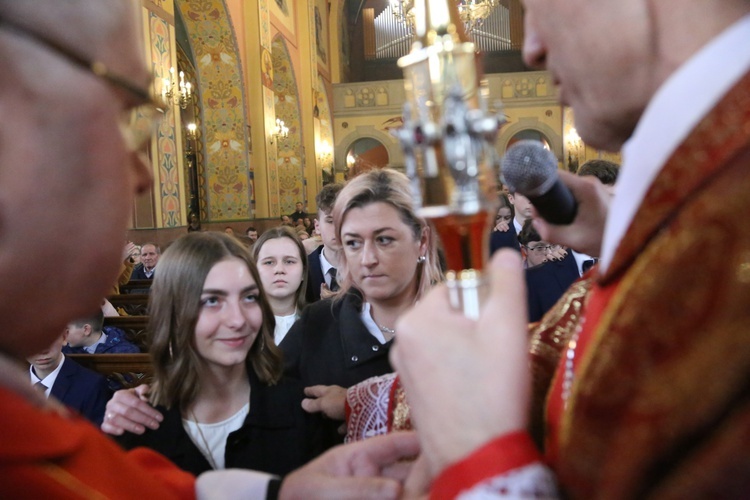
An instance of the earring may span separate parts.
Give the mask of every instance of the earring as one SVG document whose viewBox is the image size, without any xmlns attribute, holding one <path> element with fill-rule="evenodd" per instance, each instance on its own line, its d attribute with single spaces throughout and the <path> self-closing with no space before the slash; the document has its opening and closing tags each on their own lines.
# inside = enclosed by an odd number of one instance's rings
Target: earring
<svg viewBox="0 0 750 500">
<path fill-rule="evenodd" d="M 422 255 L 418 257 L 417 262 L 418 263 L 424 263 L 426 260 L 426 256 Z"/>
</svg>

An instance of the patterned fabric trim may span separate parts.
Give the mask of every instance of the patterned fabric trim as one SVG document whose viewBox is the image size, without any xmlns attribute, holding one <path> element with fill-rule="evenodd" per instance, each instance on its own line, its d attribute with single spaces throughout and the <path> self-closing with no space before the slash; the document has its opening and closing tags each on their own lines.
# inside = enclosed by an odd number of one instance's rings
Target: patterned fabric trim
<svg viewBox="0 0 750 500">
<path fill-rule="evenodd" d="M 388 433 L 389 410 L 390 392 L 396 378 L 395 372 L 381 376 L 371 378 L 349 388 L 346 395 L 346 404 L 349 409 L 347 423 L 347 434 L 344 442 L 358 441 Z"/>
</svg>

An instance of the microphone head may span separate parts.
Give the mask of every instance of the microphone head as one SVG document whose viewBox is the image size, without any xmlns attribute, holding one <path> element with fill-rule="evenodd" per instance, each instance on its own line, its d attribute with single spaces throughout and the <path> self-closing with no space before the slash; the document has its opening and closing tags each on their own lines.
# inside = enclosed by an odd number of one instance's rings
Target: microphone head
<svg viewBox="0 0 750 500">
<path fill-rule="evenodd" d="M 557 170 L 559 165 L 554 154 L 543 146 L 541 142 L 530 140 L 523 140 L 515 143 L 507 149 L 501 163 L 502 180 L 508 187 L 511 192 L 517 192 L 527 197 L 534 198 L 542 195 L 550 190 L 558 178 Z"/>
</svg>

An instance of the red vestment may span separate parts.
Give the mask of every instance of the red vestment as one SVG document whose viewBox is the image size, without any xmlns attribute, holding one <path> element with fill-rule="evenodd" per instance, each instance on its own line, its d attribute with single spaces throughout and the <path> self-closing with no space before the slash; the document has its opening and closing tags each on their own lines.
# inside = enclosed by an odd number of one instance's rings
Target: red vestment
<svg viewBox="0 0 750 500">
<path fill-rule="evenodd" d="M 607 269 L 598 279 L 580 315 L 567 313 L 567 320 L 557 324 L 545 318 L 549 329 L 541 337 L 567 340 L 580 323 L 570 396 L 563 402 L 562 379 L 569 376 L 561 359 L 548 399 L 547 438 L 560 487 L 570 498 L 744 498 L 750 489 L 750 330 L 750 228 L 744 218 L 750 211 L 750 73 L 735 85 L 679 146 L 654 180 Z M 488 460 L 489 445 L 443 472 L 433 485 L 433 494 L 440 498 L 445 490 L 460 492 L 483 480 L 460 473 Z M 494 442 L 495 455 L 526 452 L 526 462 L 534 460 L 535 450 L 526 442 L 508 444 L 506 436 Z M 568 348 L 565 342 L 548 350 L 559 355 Z"/>
<path fill-rule="evenodd" d="M 0 495 L 4 498 L 92 498 L 191 499 L 195 497 L 193 476 L 179 469 L 165 458 L 151 450 L 139 449 L 126 453 L 119 446 L 82 418 L 39 407 L 19 394 L 3 386 L 0 391 Z"/>
<path fill-rule="evenodd" d="M 534 385 L 530 429 L 539 446 L 546 441 L 546 455 L 564 494 L 572 498 L 742 498 L 750 494 L 750 300 L 750 227 L 743 218 L 750 213 L 750 74 L 746 75 L 729 91 L 674 152 L 651 185 L 604 275 L 588 275 L 572 287 L 532 331 L 530 347 Z M 537 448 L 521 433 L 500 437 L 445 470 L 432 485 L 433 498 L 449 498 L 500 475 L 540 460 Z M 391 386 L 388 430 L 409 428 L 408 406 L 398 381 Z M 576 335 L 572 370 L 566 369 L 569 342 Z M 361 419 L 351 434 L 357 440 L 359 429 L 367 429 L 367 419 Z M 562 389 L 566 378 L 572 385 L 568 395 Z M 365 386 L 360 388 L 377 394 L 383 390 Z"/>
</svg>

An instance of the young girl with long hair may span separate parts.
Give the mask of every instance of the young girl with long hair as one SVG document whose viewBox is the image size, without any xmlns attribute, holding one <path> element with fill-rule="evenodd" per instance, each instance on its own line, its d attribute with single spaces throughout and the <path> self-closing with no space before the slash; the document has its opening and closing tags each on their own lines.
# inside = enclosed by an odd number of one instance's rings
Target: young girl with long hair
<svg viewBox="0 0 750 500">
<path fill-rule="evenodd" d="M 280 352 L 273 341 L 274 317 L 252 257 L 244 246 L 233 237 L 217 232 L 193 232 L 175 241 L 163 255 L 152 288 L 149 307 L 150 352 L 154 368 L 154 380 L 150 390 L 150 402 L 165 416 L 159 427 L 139 435 L 126 433 L 118 439 L 125 447 L 145 446 L 157 450 L 182 468 L 196 474 L 210 469 L 247 468 L 284 475 L 313 457 L 308 416 L 300 409 L 301 387 L 298 383 L 282 378 L 283 365 Z"/>
</svg>

